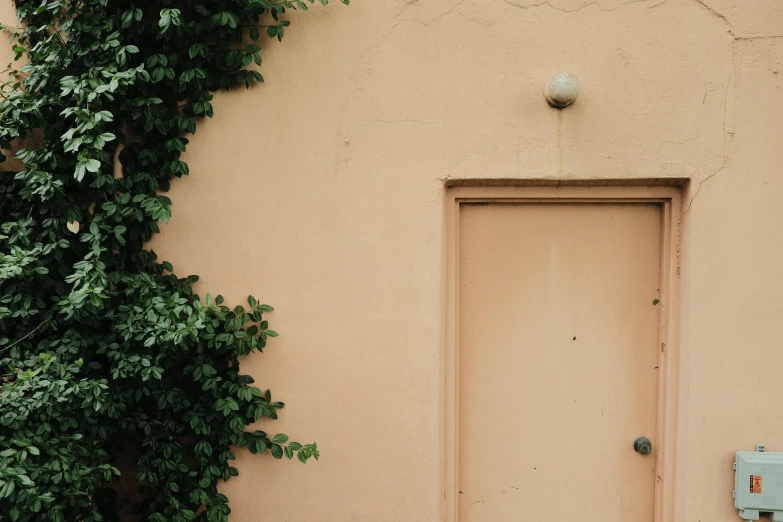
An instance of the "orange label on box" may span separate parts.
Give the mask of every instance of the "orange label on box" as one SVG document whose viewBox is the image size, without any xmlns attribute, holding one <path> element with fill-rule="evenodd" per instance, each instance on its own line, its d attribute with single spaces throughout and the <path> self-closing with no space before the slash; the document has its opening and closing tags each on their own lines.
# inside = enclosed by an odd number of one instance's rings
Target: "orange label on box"
<svg viewBox="0 0 783 522">
<path fill-rule="evenodd" d="M 755 494 L 762 494 L 762 475 L 750 475 L 750 493 Z"/>
</svg>

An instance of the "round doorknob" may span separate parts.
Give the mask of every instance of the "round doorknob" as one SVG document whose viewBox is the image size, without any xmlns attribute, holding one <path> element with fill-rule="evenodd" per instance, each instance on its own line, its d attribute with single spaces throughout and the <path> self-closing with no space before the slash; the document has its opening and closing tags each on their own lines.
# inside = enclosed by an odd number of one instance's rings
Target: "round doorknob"
<svg viewBox="0 0 783 522">
<path fill-rule="evenodd" d="M 634 440 L 633 446 L 635 451 L 642 455 L 647 455 L 651 453 L 652 447 L 652 443 L 647 437 L 641 436 Z"/>
</svg>

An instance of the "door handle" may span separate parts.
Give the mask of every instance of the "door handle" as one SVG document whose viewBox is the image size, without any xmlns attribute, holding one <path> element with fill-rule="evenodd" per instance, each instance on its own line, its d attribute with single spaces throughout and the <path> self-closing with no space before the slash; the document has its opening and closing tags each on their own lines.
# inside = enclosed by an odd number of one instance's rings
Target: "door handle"
<svg viewBox="0 0 783 522">
<path fill-rule="evenodd" d="M 642 455 L 647 455 L 651 453 L 652 447 L 652 443 L 647 437 L 641 436 L 634 440 L 633 444 L 634 450 L 638 453 Z"/>
</svg>

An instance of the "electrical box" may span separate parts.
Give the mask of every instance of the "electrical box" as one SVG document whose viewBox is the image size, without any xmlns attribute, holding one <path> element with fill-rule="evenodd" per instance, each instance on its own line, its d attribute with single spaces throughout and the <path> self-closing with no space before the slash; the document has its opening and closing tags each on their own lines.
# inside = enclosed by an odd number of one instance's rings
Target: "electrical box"
<svg viewBox="0 0 783 522">
<path fill-rule="evenodd" d="M 739 516 L 743 519 L 750 521 L 760 520 L 760 513 L 769 513 L 771 521 L 778 522 L 783 522 L 783 453 L 777 452 L 766 452 L 765 446 L 759 445 L 756 451 L 743 451 L 737 452 L 734 466 L 735 470 L 735 506 L 739 511 Z"/>
</svg>

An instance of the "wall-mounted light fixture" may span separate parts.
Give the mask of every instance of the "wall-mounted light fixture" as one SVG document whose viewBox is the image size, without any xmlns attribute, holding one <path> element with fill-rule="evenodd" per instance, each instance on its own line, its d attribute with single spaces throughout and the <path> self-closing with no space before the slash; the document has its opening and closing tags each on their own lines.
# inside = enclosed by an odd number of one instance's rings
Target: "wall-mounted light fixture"
<svg viewBox="0 0 783 522">
<path fill-rule="evenodd" d="M 568 72 L 559 72 L 552 77 L 547 83 L 544 89 L 545 96 L 550 106 L 560 109 L 564 108 L 572 104 L 576 99 L 579 91 L 580 85 L 578 78 L 572 73 Z"/>
</svg>

